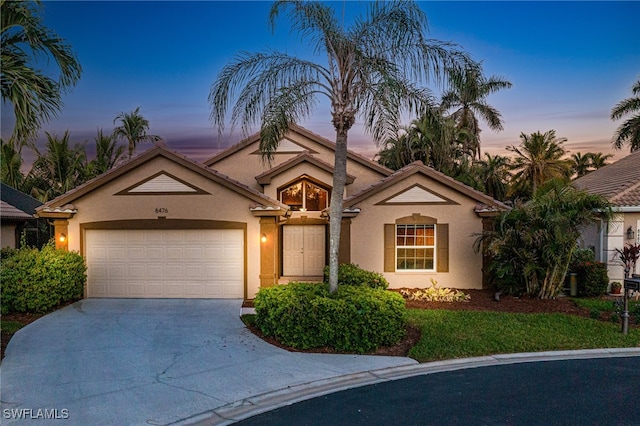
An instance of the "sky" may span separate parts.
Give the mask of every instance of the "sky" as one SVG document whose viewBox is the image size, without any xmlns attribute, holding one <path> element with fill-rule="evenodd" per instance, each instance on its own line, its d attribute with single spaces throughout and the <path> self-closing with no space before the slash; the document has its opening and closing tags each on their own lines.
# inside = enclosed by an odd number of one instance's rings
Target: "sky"
<svg viewBox="0 0 640 426">
<path fill-rule="evenodd" d="M 58 116 L 44 125 L 42 130 L 60 136 L 69 129 L 72 143 L 86 143 L 89 153 L 98 128 L 111 132 L 116 115 L 141 107 L 140 112 L 150 123 L 150 133 L 161 136 L 169 148 L 200 162 L 246 136 L 239 129 L 221 139 L 210 120 L 209 91 L 222 67 L 241 51 L 256 52 L 272 49 L 311 58 L 313 54 L 297 35 L 290 32 L 286 20 L 278 20 L 274 33 L 269 29 L 267 19 L 271 2 L 263 1 L 109 1 L 44 1 L 44 23 L 72 46 L 83 68 L 82 80 L 62 98 L 64 105 Z M 497 75 L 511 82 L 513 87 L 491 95 L 487 101 L 501 112 L 505 129 L 497 134 L 481 123 L 482 152 L 507 155 L 506 146 L 520 144 L 520 134 L 554 129 L 558 137 L 568 138 L 565 147 L 571 152 L 611 152 L 617 160 L 630 150 L 612 151 L 611 140 L 618 124 L 609 119 L 612 106 L 631 95 L 631 86 L 640 76 L 640 2 L 525 1 L 427 1 L 418 3 L 428 16 L 431 38 L 456 43 L 482 64 L 487 76 Z M 328 105 L 320 103 L 311 118 L 299 124 L 331 140 L 336 136 L 331 125 Z M 372 159 L 377 149 L 358 121 L 350 133 L 349 148 Z M 347 19 L 363 11 L 366 1 L 331 1 L 340 16 L 343 10 Z M 2 104 L 1 136 L 6 141 L 14 128 L 10 108 Z M 430 88 L 437 98 L 442 92 L 443 87 L 431 83 Z M 28 166 L 34 154 L 25 150 L 23 156 Z M 37 145 L 42 146 L 44 138 L 40 136 Z M 142 145 L 136 152 L 143 152 L 147 147 Z"/>
</svg>

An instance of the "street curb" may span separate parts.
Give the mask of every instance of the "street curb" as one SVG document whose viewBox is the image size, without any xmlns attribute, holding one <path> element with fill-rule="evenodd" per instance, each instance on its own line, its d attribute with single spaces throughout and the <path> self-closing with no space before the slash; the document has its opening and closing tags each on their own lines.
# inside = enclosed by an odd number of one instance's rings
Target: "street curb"
<svg viewBox="0 0 640 426">
<path fill-rule="evenodd" d="M 206 426 L 213 425 L 229 425 L 247 418 L 288 405 L 336 392 L 383 382 L 407 378 L 415 376 L 474 368 L 521 363 L 600 358 L 629 357 L 635 356 L 640 357 L 640 348 L 609 348 L 603 349 L 556 351 L 507 354 L 439 361 L 373 370 L 309 382 L 253 396 L 179 421 L 173 424 Z"/>
</svg>

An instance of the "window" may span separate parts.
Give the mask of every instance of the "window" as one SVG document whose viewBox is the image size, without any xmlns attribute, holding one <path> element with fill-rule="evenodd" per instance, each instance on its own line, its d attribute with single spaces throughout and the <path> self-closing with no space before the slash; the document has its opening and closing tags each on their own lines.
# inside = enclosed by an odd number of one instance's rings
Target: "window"
<svg viewBox="0 0 640 426">
<path fill-rule="evenodd" d="M 289 206 L 295 211 L 320 211 L 328 207 L 329 191 L 317 185 L 306 179 L 302 179 L 294 183 L 279 191 L 279 197 L 281 202 Z"/>
<path fill-rule="evenodd" d="M 396 225 L 396 270 L 435 271 L 435 225 L 411 224 L 406 225 Z"/>
</svg>

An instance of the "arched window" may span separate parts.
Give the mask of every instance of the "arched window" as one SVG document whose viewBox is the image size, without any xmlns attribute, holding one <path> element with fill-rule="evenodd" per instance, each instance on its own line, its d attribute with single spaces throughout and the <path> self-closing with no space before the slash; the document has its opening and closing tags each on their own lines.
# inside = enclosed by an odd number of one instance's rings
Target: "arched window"
<svg viewBox="0 0 640 426">
<path fill-rule="evenodd" d="M 328 207 L 329 195 L 329 190 L 313 182 L 306 178 L 303 178 L 279 190 L 279 200 L 284 204 L 288 205 L 293 211 L 320 211 Z"/>
</svg>

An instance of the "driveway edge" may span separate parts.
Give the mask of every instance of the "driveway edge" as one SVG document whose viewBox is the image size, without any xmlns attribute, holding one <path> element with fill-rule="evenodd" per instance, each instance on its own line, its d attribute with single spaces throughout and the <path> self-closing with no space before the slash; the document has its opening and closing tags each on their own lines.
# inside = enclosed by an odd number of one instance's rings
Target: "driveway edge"
<svg viewBox="0 0 640 426">
<path fill-rule="evenodd" d="M 521 363 L 569 360 L 578 359 L 623 357 L 640 356 L 640 348 L 607 348 L 603 349 L 556 351 L 507 354 L 439 361 L 368 371 L 319 380 L 253 396 L 173 423 L 177 425 L 226 425 L 285 406 L 331 393 L 393 380 L 397 380 L 415 376 L 473 368 Z"/>
</svg>

